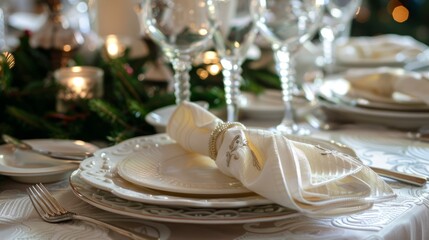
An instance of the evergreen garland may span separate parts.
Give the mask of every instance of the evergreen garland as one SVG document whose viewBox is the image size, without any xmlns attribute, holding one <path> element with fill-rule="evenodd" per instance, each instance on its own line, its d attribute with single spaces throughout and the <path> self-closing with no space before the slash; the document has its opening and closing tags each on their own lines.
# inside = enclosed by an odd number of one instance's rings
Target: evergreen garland
<svg viewBox="0 0 429 240">
<path fill-rule="evenodd" d="M 1 59 L 0 92 L 0 132 L 12 135 L 22 139 L 41 138 L 53 138 L 76 139 L 88 141 L 107 141 L 113 144 L 129 138 L 144 135 L 155 134 L 155 129 L 145 121 L 146 115 L 153 110 L 168 105 L 174 104 L 175 100 L 173 93 L 165 91 L 156 91 L 153 96 L 148 95 L 147 87 L 144 81 L 140 81 L 138 76 L 145 73 L 145 63 L 156 60 L 157 51 L 153 51 L 149 56 L 135 59 L 130 59 L 127 51 L 123 57 L 115 59 L 107 59 L 104 52 L 100 51 L 92 65 L 104 69 L 104 98 L 96 99 L 82 100 L 73 104 L 66 113 L 55 112 L 56 97 L 59 87 L 52 78 L 49 67 L 49 59 L 45 53 L 31 47 L 29 43 L 30 35 L 26 31 L 20 39 L 20 45 L 12 53 L 15 59 L 15 66 L 10 69 L 4 55 Z M 203 100 L 208 102 L 211 108 L 221 108 L 225 106 L 222 78 L 221 74 L 202 81 L 198 76 L 196 70 L 203 65 L 194 66 L 191 72 L 191 101 Z M 261 69 L 257 70 L 249 68 L 250 60 L 243 65 L 243 74 L 245 79 L 242 89 L 258 93 L 265 87 L 279 88 L 280 84 L 277 75 L 267 70 Z M 76 56 L 74 60 L 78 66 L 80 56 Z"/>
</svg>

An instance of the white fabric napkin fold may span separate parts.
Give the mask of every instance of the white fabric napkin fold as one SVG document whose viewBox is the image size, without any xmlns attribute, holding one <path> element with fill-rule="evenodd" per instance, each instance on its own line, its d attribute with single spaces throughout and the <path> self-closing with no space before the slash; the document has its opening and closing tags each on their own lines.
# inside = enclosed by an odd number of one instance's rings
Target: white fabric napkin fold
<svg viewBox="0 0 429 240">
<path fill-rule="evenodd" d="M 352 87 L 357 91 L 354 92 L 369 100 L 384 102 L 410 102 L 415 103 L 420 101 L 429 104 L 429 76 L 423 73 L 406 71 L 398 68 L 382 67 L 380 68 L 351 69 L 345 72 L 344 78 L 349 81 Z M 396 100 L 394 94 L 399 92 L 408 96 L 396 97 Z"/>
<path fill-rule="evenodd" d="M 395 195 L 391 188 L 375 173 L 371 169 L 352 157 L 348 155 L 303 142 L 293 141 L 282 135 L 259 129 L 247 129 L 239 123 L 225 123 L 214 115 L 197 105 L 189 102 L 182 102 L 171 116 L 167 129 L 168 135 L 184 148 L 190 151 L 210 156 L 217 152 L 215 161 L 219 169 L 225 174 L 239 179 L 243 185 L 252 191 L 283 206 L 314 216 L 327 216 L 350 213 L 370 208 L 373 203 L 393 199 Z"/>
<path fill-rule="evenodd" d="M 338 45 L 338 57 L 347 61 L 347 58 L 352 58 L 372 60 L 398 61 L 399 62 L 414 58 L 428 47 L 424 44 L 409 36 L 404 36 L 393 34 L 383 34 L 385 35 L 362 37 L 358 37 L 350 38 L 348 42 Z"/>
</svg>

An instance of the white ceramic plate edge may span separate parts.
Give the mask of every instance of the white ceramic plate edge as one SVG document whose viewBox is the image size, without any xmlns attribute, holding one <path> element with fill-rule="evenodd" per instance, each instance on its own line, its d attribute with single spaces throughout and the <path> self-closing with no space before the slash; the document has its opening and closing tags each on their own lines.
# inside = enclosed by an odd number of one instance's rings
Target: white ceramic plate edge
<svg viewBox="0 0 429 240">
<path fill-rule="evenodd" d="M 242 185 L 237 179 L 226 176 L 221 173 L 208 157 L 202 156 L 198 154 L 188 152 L 175 143 L 160 146 L 136 152 L 120 161 L 117 166 L 118 174 L 126 180 L 137 185 L 159 190 L 179 193 L 192 194 L 230 194 L 249 193 L 250 191 L 242 186 Z M 204 178 L 201 178 L 201 174 L 194 174 L 192 170 L 192 165 L 198 165 L 198 170 L 204 171 Z M 183 171 L 174 171 L 174 175 L 170 174 L 171 164 L 176 164 L 176 169 L 186 167 L 187 169 Z M 171 158 L 173 161 L 169 162 Z"/>
</svg>

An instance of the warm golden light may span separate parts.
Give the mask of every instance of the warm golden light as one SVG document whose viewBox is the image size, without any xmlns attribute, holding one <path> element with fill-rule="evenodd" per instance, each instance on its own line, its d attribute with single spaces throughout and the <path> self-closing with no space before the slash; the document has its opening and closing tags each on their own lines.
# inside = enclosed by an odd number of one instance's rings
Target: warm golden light
<svg viewBox="0 0 429 240">
<path fill-rule="evenodd" d="M 203 59 L 203 63 L 205 64 L 209 64 L 218 63 L 219 61 L 219 59 L 217 53 L 214 51 L 206 51 L 204 54 Z"/>
<path fill-rule="evenodd" d="M 74 141 L 75 144 L 80 146 L 84 146 L 86 143 L 85 142 L 80 140 L 78 140 Z"/>
<path fill-rule="evenodd" d="M 392 12 L 392 16 L 395 21 L 401 23 L 407 21 L 409 16 L 409 12 L 407 8 L 402 5 L 395 7 Z"/>
<path fill-rule="evenodd" d="M 197 74 L 200 78 L 200 79 L 204 80 L 208 78 L 209 74 L 207 71 L 201 68 L 199 68 L 196 73 L 197 73 Z"/>
<path fill-rule="evenodd" d="M 87 88 L 85 79 L 81 77 L 74 77 L 76 78 L 72 78 L 69 85 L 70 89 L 77 94 L 79 94 L 81 93 Z"/>
<path fill-rule="evenodd" d="M 204 36 L 208 34 L 208 33 L 207 29 L 201 28 L 203 29 L 201 29 L 198 31 L 200 35 L 203 35 Z"/>
<path fill-rule="evenodd" d="M 73 67 L 69 70 L 74 73 L 78 73 L 82 71 L 82 68 L 78 66 L 77 67 Z"/>
<path fill-rule="evenodd" d="M 69 45 L 67 44 L 63 46 L 63 51 L 66 52 L 67 52 L 71 51 L 72 47 Z"/>
<path fill-rule="evenodd" d="M 78 67 L 67 67 L 58 69 L 54 71 L 53 75 L 55 80 L 59 87 L 57 94 L 57 101 L 56 108 L 58 112 L 66 112 L 69 106 L 75 102 L 84 99 L 89 99 L 102 97 L 103 93 L 103 70 L 99 68 L 87 66 L 80 66 Z"/>
<path fill-rule="evenodd" d="M 220 64 L 214 64 L 207 66 L 207 68 L 208 71 L 211 75 L 215 75 L 219 74 L 220 70 L 221 72 L 221 68 Z"/>
<path fill-rule="evenodd" d="M 124 51 L 125 51 L 125 47 L 124 45 L 116 35 L 109 35 L 106 37 L 105 46 L 106 50 L 109 57 L 112 58 L 117 58 L 123 55 Z"/>
<path fill-rule="evenodd" d="M 113 44 L 109 44 L 108 46 L 107 44 L 107 50 L 110 56 L 117 56 L 119 53 L 119 47 L 117 45 Z"/>
<path fill-rule="evenodd" d="M 6 62 L 7 63 L 9 68 L 12 69 L 15 65 L 15 59 L 12 53 L 8 52 L 3 52 L 3 57 Z M 0 58 L 0 62 L 3 61 L 2 58 Z"/>
</svg>

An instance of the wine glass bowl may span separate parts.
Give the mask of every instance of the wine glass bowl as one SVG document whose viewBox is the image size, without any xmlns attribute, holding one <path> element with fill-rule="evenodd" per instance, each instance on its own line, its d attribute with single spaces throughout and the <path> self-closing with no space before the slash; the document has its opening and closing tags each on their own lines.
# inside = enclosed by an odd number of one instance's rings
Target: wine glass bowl
<svg viewBox="0 0 429 240">
<path fill-rule="evenodd" d="M 276 65 L 276 70 L 280 78 L 282 91 L 282 98 L 285 105 L 285 113 L 282 122 L 272 130 L 287 134 L 296 134 L 300 135 L 309 134 L 309 130 L 296 122 L 293 107 L 293 92 L 296 86 L 295 81 L 296 76 L 295 69 L 294 55 L 302 44 L 314 36 L 318 29 L 321 18 L 321 13 L 323 2 L 319 0 L 252 0 L 251 7 L 256 25 L 261 33 L 271 44 Z"/>
<path fill-rule="evenodd" d="M 192 67 L 193 58 L 199 53 L 203 51 L 208 44 L 212 36 L 212 30 L 208 12 L 207 5 L 205 0 L 140 0 L 140 5 L 138 13 L 143 32 L 159 45 L 165 55 L 171 63 L 175 72 L 174 79 L 174 90 L 177 104 L 181 102 L 190 100 L 190 93 L 189 72 Z"/>
<path fill-rule="evenodd" d="M 217 52 L 220 58 L 220 62 L 222 66 L 223 79 L 225 94 L 225 98 L 227 106 L 227 121 L 233 122 L 238 120 L 238 109 L 240 92 L 240 88 L 242 80 L 241 72 L 242 72 L 241 66 L 246 57 L 248 51 L 254 41 L 257 34 L 257 30 L 250 14 L 249 0 L 237 0 L 215 1 L 208 1 L 211 6 L 210 11 L 214 29 L 213 42 Z"/>
<path fill-rule="evenodd" d="M 322 69 L 323 67 L 324 72 L 329 74 L 334 72 L 336 63 L 335 58 L 336 53 L 335 48 L 336 42 L 342 35 L 347 38 L 349 34 L 351 22 L 353 18 L 358 10 L 361 4 L 362 0 L 325 0 L 323 15 L 322 25 L 320 28 L 320 36 L 322 44 L 323 54 Z"/>
<path fill-rule="evenodd" d="M 254 19 L 262 35 L 273 45 L 277 47 L 288 45 L 289 48 L 293 46 L 296 47 L 309 39 L 314 35 L 318 28 L 318 21 L 321 17 L 320 12 L 321 1 L 315 0 L 253 0 L 251 4 L 253 12 Z"/>
</svg>

